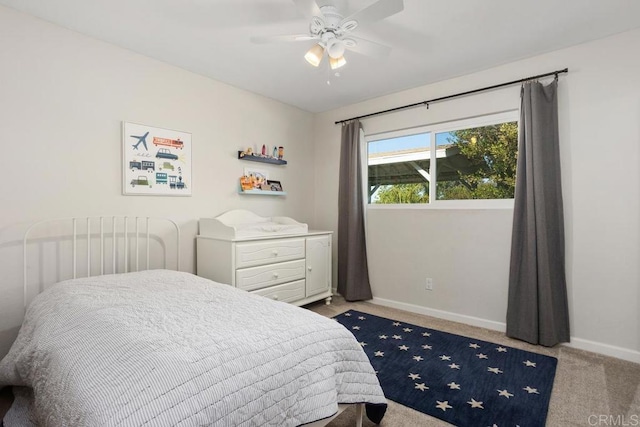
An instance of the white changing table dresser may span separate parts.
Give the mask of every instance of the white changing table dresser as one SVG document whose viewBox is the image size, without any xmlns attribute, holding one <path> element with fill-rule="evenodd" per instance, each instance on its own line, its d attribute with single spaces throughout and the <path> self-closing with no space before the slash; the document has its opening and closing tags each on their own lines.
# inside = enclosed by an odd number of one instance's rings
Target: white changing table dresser
<svg viewBox="0 0 640 427">
<path fill-rule="evenodd" d="M 215 281 L 228 284 L 262 296 L 296 305 L 303 305 L 323 299 L 329 304 L 332 298 L 331 285 L 331 245 L 332 231 L 309 231 L 306 225 L 287 217 L 264 218 L 245 210 L 233 210 L 214 218 L 201 218 L 200 223 L 200 233 L 197 237 L 197 274 Z"/>
</svg>

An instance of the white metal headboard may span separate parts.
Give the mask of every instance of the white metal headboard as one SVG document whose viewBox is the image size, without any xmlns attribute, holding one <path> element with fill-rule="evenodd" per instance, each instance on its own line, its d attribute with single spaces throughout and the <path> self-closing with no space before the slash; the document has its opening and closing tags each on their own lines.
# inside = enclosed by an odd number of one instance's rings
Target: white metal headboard
<svg viewBox="0 0 640 427">
<path fill-rule="evenodd" d="M 180 270 L 180 229 L 174 221 L 167 218 L 151 217 L 107 216 L 97 216 L 95 217 L 74 217 L 42 220 L 31 225 L 25 232 L 23 240 L 23 295 L 25 309 L 28 301 L 28 253 L 27 249 L 33 232 L 38 228 L 48 225 L 58 224 L 71 226 L 73 231 L 64 234 L 71 237 L 72 245 L 71 255 L 72 265 L 72 278 L 78 278 L 78 262 L 83 260 L 86 267 L 86 277 L 133 271 L 148 270 L 150 265 L 150 241 L 153 236 L 155 240 L 158 236 L 150 234 L 150 221 L 158 221 L 170 229 L 175 236 L 175 254 L 176 270 Z M 92 271 L 92 240 L 98 240 L 99 274 Z M 86 253 L 84 257 L 78 253 L 78 238 L 86 239 Z M 110 253 L 111 269 L 105 268 L 105 262 L 110 252 L 105 250 L 105 242 L 111 239 L 111 249 Z M 140 266 L 141 241 L 144 246 L 145 261 L 142 270 Z M 120 246 L 124 249 L 123 261 L 118 269 L 118 261 L 121 257 Z M 78 232 L 78 224 L 84 226 L 84 230 Z M 163 258 L 163 267 L 166 268 L 166 258 Z M 92 225 L 97 226 L 97 231 L 93 232 Z M 122 244 L 118 246 L 118 238 L 122 239 Z M 105 220 L 111 224 L 105 227 Z M 128 251 L 131 245 L 133 254 Z M 128 229 L 131 224 L 133 229 Z"/>
</svg>

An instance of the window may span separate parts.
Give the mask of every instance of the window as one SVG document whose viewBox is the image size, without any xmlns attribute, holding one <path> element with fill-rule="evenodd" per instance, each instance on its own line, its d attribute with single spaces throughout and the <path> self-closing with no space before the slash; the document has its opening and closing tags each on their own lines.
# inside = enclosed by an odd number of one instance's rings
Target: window
<svg viewBox="0 0 640 427">
<path fill-rule="evenodd" d="M 515 177 L 517 158 L 517 137 L 518 131 L 517 112 L 510 112 L 402 131 L 368 137 L 368 187 L 370 204 L 437 204 L 445 201 L 489 199 L 514 199 Z"/>
</svg>

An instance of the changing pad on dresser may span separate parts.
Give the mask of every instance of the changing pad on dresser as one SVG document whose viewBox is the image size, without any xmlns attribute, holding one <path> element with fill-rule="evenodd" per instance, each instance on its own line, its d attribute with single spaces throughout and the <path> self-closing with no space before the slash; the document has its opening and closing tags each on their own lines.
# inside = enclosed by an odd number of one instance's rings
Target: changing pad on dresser
<svg viewBox="0 0 640 427">
<path fill-rule="evenodd" d="M 262 217 L 252 212 L 245 210 L 233 210 L 225 213 L 214 218 L 200 218 L 200 235 L 234 239 L 256 237 L 285 235 L 296 234 L 304 234 L 308 232 L 308 224 L 298 222 L 288 217 Z"/>
</svg>

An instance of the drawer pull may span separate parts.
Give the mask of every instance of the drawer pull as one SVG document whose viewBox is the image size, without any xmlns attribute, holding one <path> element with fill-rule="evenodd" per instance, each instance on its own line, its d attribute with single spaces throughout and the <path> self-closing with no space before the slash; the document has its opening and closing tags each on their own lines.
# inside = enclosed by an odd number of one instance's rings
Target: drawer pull
<svg viewBox="0 0 640 427">
<path fill-rule="evenodd" d="M 274 272 L 273 275 L 273 277 L 277 279 L 279 276 L 280 275 L 276 272 Z"/>
<path fill-rule="evenodd" d="M 312 271 L 312 267 L 308 267 L 308 269 L 307 267 L 308 271 Z"/>
<path fill-rule="evenodd" d="M 277 294 L 275 295 L 273 295 L 273 300 L 278 300 L 279 298 Z"/>
<path fill-rule="evenodd" d="M 272 252 L 273 256 L 278 256 L 278 250 L 273 250 Z"/>
</svg>

